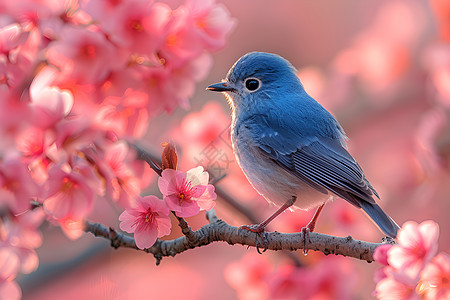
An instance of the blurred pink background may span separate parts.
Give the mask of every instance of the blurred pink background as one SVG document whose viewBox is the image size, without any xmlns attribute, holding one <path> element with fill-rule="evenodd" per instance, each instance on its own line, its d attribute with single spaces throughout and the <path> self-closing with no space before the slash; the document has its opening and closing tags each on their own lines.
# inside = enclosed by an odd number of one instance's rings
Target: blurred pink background
<svg viewBox="0 0 450 300">
<path fill-rule="evenodd" d="M 450 241 L 448 212 L 450 208 L 449 162 L 450 148 L 449 95 L 450 77 L 440 76 L 443 65 L 450 69 L 448 49 L 442 49 L 442 37 L 429 3 L 425 1 L 352 0 L 332 1 L 320 0 L 250 1 L 231 0 L 223 2 L 238 23 L 225 49 L 214 55 L 214 64 L 208 77 L 198 85 L 189 112 L 179 108 L 173 115 L 161 115 L 151 121 L 150 130 L 144 142 L 157 156 L 161 151 L 160 142 L 175 141 L 181 159 L 180 168 L 185 171 L 195 166 L 202 157 L 202 151 L 212 142 L 228 160 L 222 162 L 220 171 L 228 174 L 216 185 L 253 209 L 256 218 L 262 220 L 275 210 L 252 190 L 237 167 L 229 147 L 226 130 L 229 123 L 229 109 L 223 96 L 205 91 L 205 87 L 224 78 L 230 66 L 242 55 L 252 50 L 279 53 L 299 69 L 299 75 L 307 91 L 335 115 L 348 134 L 350 151 L 361 165 L 372 184 L 381 196 L 380 204 L 400 225 L 408 220 L 422 221 L 432 219 L 440 225 L 440 251 L 449 251 Z M 225 280 L 224 271 L 230 263 L 240 260 L 247 253 L 254 253 L 256 249 L 219 243 L 185 252 L 173 258 L 164 258 L 158 267 L 153 256 L 127 249 L 112 250 L 106 241 L 87 234 L 75 241 L 69 241 L 57 227 L 44 227 L 44 245 L 37 250 L 40 260 L 38 272 L 18 278 L 25 299 L 213 299 L 237 299 L 236 291 Z M 340 199 L 326 205 L 316 231 L 341 236 L 350 235 L 357 239 L 379 242 L 383 236 L 364 214 Z M 377 265 L 350 259 L 346 259 L 358 276 L 354 297 L 360 299 L 371 299 L 374 286 L 372 275 Z M 287 212 L 270 226 L 270 230 L 297 231 L 308 222 L 312 212 Z M 250 222 L 219 198 L 216 207 L 217 216 L 236 227 Z M 103 210 L 103 216 L 96 216 L 102 223 L 118 228 L 117 212 Z M 289 263 L 288 257 L 278 253 L 265 252 L 268 259 L 275 264 Z M 305 257 L 296 253 L 307 266 L 322 259 L 322 253 L 311 253 Z M 194 229 L 206 223 L 203 213 L 187 220 Z M 182 235 L 174 222 L 176 229 L 168 239 Z M 164 1 L 175 7 L 182 1 Z M 147 193 L 158 193 L 156 187 Z"/>
</svg>

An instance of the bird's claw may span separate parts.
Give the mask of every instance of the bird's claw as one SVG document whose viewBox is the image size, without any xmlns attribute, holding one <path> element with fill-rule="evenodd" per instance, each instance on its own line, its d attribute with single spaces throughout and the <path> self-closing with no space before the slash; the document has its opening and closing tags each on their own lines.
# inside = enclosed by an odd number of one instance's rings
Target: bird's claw
<svg viewBox="0 0 450 300">
<path fill-rule="evenodd" d="M 308 239 L 308 243 L 312 243 L 311 239 L 310 238 L 310 231 L 311 231 L 309 227 L 307 226 L 302 228 L 303 246 L 303 253 L 306 257 L 307 253 L 308 255 L 309 249 L 306 249 L 307 241 Z"/>
<path fill-rule="evenodd" d="M 268 250 L 268 244 L 267 235 L 265 231 L 264 232 L 264 227 L 259 224 L 255 225 L 244 225 L 239 227 L 239 229 L 246 230 L 256 233 L 262 241 L 263 243 L 263 250 L 262 252 L 260 251 L 258 238 L 256 239 L 255 244 L 256 249 L 259 254 L 261 254 L 266 251 Z"/>
</svg>

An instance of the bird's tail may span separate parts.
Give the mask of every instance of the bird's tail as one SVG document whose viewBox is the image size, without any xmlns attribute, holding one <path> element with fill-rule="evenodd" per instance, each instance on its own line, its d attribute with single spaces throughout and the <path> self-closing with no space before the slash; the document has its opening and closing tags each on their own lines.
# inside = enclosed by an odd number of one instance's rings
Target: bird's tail
<svg viewBox="0 0 450 300">
<path fill-rule="evenodd" d="M 396 238 L 397 232 L 399 228 L 395 221 L 386 214 L 381 208 L 381 207 L 374 203 L 370 203 L 366 201 L 360 201 L 361 207 L 378 226 L 385 234 L 393 238 Z"/>
</svg>

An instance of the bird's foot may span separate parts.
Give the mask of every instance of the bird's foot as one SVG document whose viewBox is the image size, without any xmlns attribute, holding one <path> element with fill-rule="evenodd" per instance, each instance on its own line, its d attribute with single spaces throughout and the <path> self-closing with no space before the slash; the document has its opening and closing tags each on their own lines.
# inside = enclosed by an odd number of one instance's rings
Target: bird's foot
<svg viewBox="0 0 450 300">
<path fill-rule="evenodd" d="M 267 236 L 265 232 L 265 226 L 262 224 L 255 224 L 253 225 L 244 225 L 239 227 L 239 229 L 250 231 L 256 233 L 259 238 L 256 238 L 255 245 L 256 248 L 258 253 L 261 254 L 266 251 L 268 250 L 268 243 Z M 263 251 L 261 252 L 259 247 L 260 245 L 259 239 L 262 240 Z"/>
<path fill-rule="evenodd" d="M 308 255 L 309 249 L 306 249 L 307 241 L 308 243 L 312 243 L 312 242 L 310 238 L 310 232 L 312 231 L 309 226 L 305 226 L 307 227 L 303 227 L 301 231 L 302 232 L 303 244 L 303 253 L 306 257 L 307 253 Z"/>
</svg>

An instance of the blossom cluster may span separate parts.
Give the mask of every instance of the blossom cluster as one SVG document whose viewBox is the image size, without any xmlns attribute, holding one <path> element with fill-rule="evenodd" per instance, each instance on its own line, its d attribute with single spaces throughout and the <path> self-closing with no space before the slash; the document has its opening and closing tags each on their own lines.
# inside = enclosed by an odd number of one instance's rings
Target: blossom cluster
<svg viewBox="0 0 450 300">
<path fill-rule="evenodd" d="M 376 288 L 375 293 L 378 299 L 431 299 L 450 299 L 450 256 L 444 252 L 437 254 L 439 229 L 437 224 L 432 221 L 425 221 L 420 224 L 410 221 L 404 224 L 398 233 L 398 244 L 394 245 L 384 245 L 377 248 L 374 254 L 374 259 L 385 266 L 375 273 Z"/>
<path fill-rule="evenodd" d="M 152 117 L 164 112 L 170 113 L 179 106 L 187 109 L 196 83 L 206 75 L 211 65 L 210 53 L 224 47 L 227 36 L 235 24 L 226 8 L 212 0 L 188 0 L 175 10 L 163 3 L 149 0 L 121 0 L 117 1 L 97 0 L 70 1 L 48 0 L 20 0 L 0 2 L 0 137 L 0 209 L 2 221 L 0 240 L 0 293 L 10 299 L 20 298 L 21 291 L 13 281 L 18 272 L 27 273 L 36 269 L 38 261 L 34 249 L 40 245 L 41 237 L 37 229 L 44 220 L 60 225 L 70 237 L 77 237 L 81 233 L 82 220 L 92 213 L 96 201 L 110 201 L 124 208 L 134 207 L 140 203 L 138 196 L 149 181 L 150 170 L 136 160 L 136 155 L 127 142 L 143 136 Z"/>
<path fill-rule="evenodd" d="M 357 270 L 348 259 L 340 257 L 333 257 L 329 256 L 324 258 L 318 263 L 312 266 L 297 266 L 290 264 L 282 264 L 277 267 L 273 267 L 267 256 L 259 255 L 255 253 L 245 255 L 240 261 L 229 264 L 225 270 L 225 278 L 231 287 L 235 289 L 240 300 L 246 300 L 261 299 L 259 300 L 280 299 L 338 299 L 347 300 L 354 299 L 354 292 L 358 281 Z"/>
<path fill-rule="evenodd" d="M 209 184 L 209 174 L 200 166 L 185 172 L 173 169 L 164 169 L 158 182 L 159 189 L 163 195 L 163 201 L 155 196 L 138 197 L 136 206 L 125 210 L 119 217 L 121 229 L 130 233 L 134 233 L 135 242 L 138 248 L 143 249 L 151 247 L 156 241 L 157 238 L 170 234 L 171 224 L 169 216 L 169 210 L 173 212 L 179 217 L 190 217 L 196 215 L 202 210 L 209 210 L 214 207 L 216 196 L 213 185 Z"/>
</svg>

